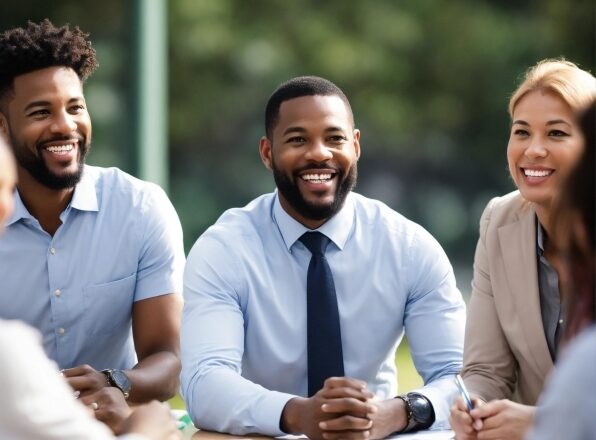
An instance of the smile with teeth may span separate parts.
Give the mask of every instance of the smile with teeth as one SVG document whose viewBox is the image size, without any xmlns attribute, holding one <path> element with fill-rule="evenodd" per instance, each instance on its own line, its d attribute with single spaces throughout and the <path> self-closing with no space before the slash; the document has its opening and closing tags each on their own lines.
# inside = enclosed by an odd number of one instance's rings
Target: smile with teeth
<svg viewBox="0 0 596 440">
<path fill-rule="evenodd" d="M 523 171 L 526 177 L 546 177 L 552 174 L 554 170 L 546 170 L 540 169 L 542 170 L 525 169 L 524 167 Z"/>
<path fill-rule="evenodd" d="M 334 176 L 330 173 L 319 173 L 321 174 L 313 173 L 307 173 L 309 174 L 304 174 L 300 176 L 302 179 L 308 182 L 315 183 L 323 183 L 329 181 Z"/>
<path fill-rule="evenodd" d="M 74 149 L 74 144 L 66 144 L 62 145 L 56 145 L 45 147 L 45 149 L 51 153 L 61 155 L 66 154 L 70 152 Z"/>
</svg>

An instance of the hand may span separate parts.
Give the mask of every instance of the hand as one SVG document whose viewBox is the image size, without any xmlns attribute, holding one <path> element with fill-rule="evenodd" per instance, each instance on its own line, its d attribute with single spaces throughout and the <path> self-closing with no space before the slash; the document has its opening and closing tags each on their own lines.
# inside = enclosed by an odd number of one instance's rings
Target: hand
<svg viewBox="0 0 596 440">
<path fill-rule="evenodd" d="M 370 439 L 381 439 L 387 437 L 394 432 L 401 431 L 407 427 L 407 416 L 405 402 L 400 399 L 395 398 L 378 402 L 373 402 L 373 404 L 377 406 L 377 411 L 369 414 L 369 418 L 372 422 L 372 427 L 370 435 Z"/>
<path fill-rule="evenodd" d="M 478 408 L 473 409 L 470 414 L 475 419 L 482 419 L 482 425 L 478 430 L 477 440 L 495 440 L 499 439 L 514 440 L 521 440 L 532 423 L 536 407 L 519 404 L 506 399 L 502 400 L 494 400 Z"/>
<path fill-rule="evenodd" d="M 132 411 L 128 405 L 122 393 L 118 388 L 111 387 L 103 388 L 91 394 L 87 394 L 79 400 L 93 410 L 95 418 L 105 424 L 116 434 L 122 433 L 122 426 L 126 419 L 131 415 Z"/>
<path fill-rule="evenodd" d="M 302 433 L 312 439 L 332 439 L 340 437 L 344 438 L 363 439 L 369 436 L 372 423 L 368 418 L 369 413 L 375 412 L 377 407 L 368 401 L 374 396 L 366 387 L 365 383 L 355 379 L 339 377 L 326 379 L 323 388 L 310 398 L 293 398 L 286 405 L 283 410 L 280 423 L 282 430 L 289 433 Z"/>
<path fill-rule="evenodd" d="M 481 429 L 482 425 L 481 419 L 474 419 L 469 413 L 466 405 L 464 401 L 461 397 L 457 397 L 452 407 L 451 408 L 449 420 L 452 430 L 454 431 L 456 440 L 477 440 L 477 429 Z M 472 397 L 472 403 L 474 408 L 477 408 L 484 404 L 484 401 Z"/>
<path fill-rule="evenodd" d="M 79 391 L 80 393 L 79 397 L 91 394 L 105 387 L 109 387 L 110 386 L 105 375 L 103 373 L 99 372 L 88 365 L 81 365 L 68 369 L 62 370 L 62 374 L 66 379 L 68 383 L 75 391 Z"/>
<path fill-rule="evenodd" d="M 122 427 L 122 433 L 133 433 L 142 435 L 151 440 L 169 440 L 182 439 L 182 433 L 177 429 L 175 421 L 171 415 L 169 407 L 166 403 L 162 403 L 155 400 L 149 403 L 135 407 L 132 413 L 124 423 Z"/>
</svg>

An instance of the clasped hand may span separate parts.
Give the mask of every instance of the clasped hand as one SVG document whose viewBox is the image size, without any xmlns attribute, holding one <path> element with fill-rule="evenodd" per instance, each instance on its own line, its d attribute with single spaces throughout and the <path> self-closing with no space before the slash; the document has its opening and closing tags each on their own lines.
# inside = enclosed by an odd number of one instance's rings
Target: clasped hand
<svg viewBox="0 0 596 440">
<path fill-rule="evenodd" d="M 382 438 L 405 426 L 405 409 L 402 417 L 396 417 L 396 410 L 402 401 L 398 399 L 392 399 L 388 401 L 372 401 L 373 393 L 368 390 L 364 382 L 356 379 L 341 377 L 334 377 L 326 380 L 323 388 L 310 398 L 294 398 L 287 403 L 282 413 L 281 426 L 284 431 L 290 433 L 302 433 L 312 439 L 323 439 L 328 440 Z"/>
</svg>

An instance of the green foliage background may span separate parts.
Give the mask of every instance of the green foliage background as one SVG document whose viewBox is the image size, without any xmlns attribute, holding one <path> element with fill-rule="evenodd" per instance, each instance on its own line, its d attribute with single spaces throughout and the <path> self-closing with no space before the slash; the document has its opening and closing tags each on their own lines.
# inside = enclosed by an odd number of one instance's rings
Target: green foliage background
<svg viewBox="0 0 596 440">
<path fill-rule="evenodd" d="M 198 236 L 227 208 L 243 205 L 259 194 L 273 190 L 273 179 L 259 161 L 257 146 L 263 131 L 264 104 L 272 91 L 283 80 L 308 73 L 327 77 L 339 85 L 351 100 L 357 123 L 362 132 L 363 157 L 360 162 L 358 192 L 381 200 L 429 229 L 445 248 L 454 265 L 461 290 L 468 291 L 479 216 L 489 198 L 512 190 L 505 163 L 509 119 L 506 110 L 508 98 L 526 68 L 543 58 L 564 56 L 589 70 L 594 71 L 594 2 L 590 0 L 350 0 L 245 0 L 172 0 L 168 1 L 170 195 L 182 219 L 187 251 Z M 135 174 L 132 115 L 134 10 L 132 0 L 64 0 L 58 1 L 8 0 L 0 5 L 0 29 L 48 17 L 56 23 L 70 22 L 89 32 L 99 55 L 100 68 L 85 86 L 94 125 L 94 147 L 89 163 L 118 166 Z"/>
</svg>

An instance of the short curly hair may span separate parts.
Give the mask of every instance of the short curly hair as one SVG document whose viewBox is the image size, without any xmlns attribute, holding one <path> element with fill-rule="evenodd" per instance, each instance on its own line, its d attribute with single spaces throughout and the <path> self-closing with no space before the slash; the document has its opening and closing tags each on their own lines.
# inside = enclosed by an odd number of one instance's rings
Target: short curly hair
<svg viewBox="0 0 596 440">
<path fill-rule="evenodd" d="M 20 27 L 8 30 L 0 35 L 0 99 L 13 87 L 15 77 L 37 70 L 55 66 L 63 66 L 72 68 L 81 80 L 85 81 L 97 67 L 96 52 L 88 38 L 89 34 L 82 32 L 77 25 L 72 31 L 67 24 L 58 28 L 49 19 L 45 19 L 38 24 L 29 21 L 26 27 Z"/>
</svg>

